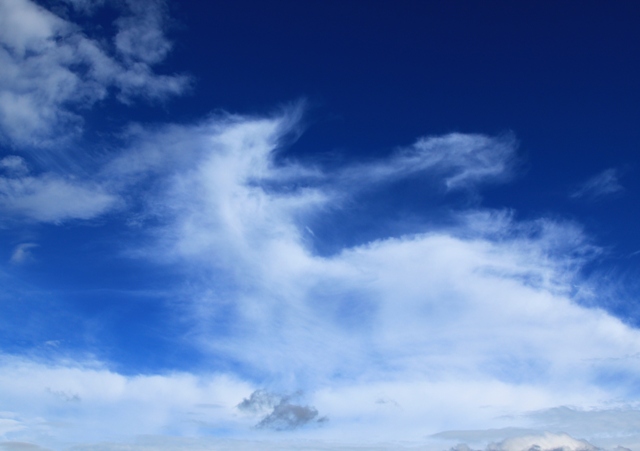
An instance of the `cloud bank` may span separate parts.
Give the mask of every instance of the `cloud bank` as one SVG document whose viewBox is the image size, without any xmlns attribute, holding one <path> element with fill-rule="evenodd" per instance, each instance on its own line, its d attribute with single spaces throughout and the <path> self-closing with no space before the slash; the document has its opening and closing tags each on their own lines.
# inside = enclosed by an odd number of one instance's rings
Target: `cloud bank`
<svg viewBox="0 0 640 451">
<path fill-rule="evenodd" d="M 580 305 L 577 293 L 597 290 L 581 276 L 581 267 L 600 252 L 575 224 L 548 219 L 518 221 L 511 212 L 478 207 L 450 211 L 450 221 L 434 225 L 426 221 L 421 231 L 410 234 L 388 232 L 324 256 L 314 250 L 328 224 L 349 229 L 342 215 L 355 202 L 364 207 L 379 202 L 374 187 L 392 187 L 410 176 L 425 179 L 425 190 L 440 185 L 442 197 L 461 187 L 468 191 L 482 183 L 506 181 L 511 174 L 517 151 L 513 137 L 458 134 L 420 138 L 414 144 L 389 153 L 388 158 L 331 169 L 283 154 L 282 144 L 298 127 L 300 111 L 293 108 L 271 116 L 218 115 L 196 125 L 175 125 L 130 131 L 128 147 L 99 170 L 93 190 L 91 209 L 80 203 L 44 201 L 37 196 L 65 183 L 58 175 L 31 175 L 25 162 L 16 156 L 2 159 L 5 188 L 33 220 L 55 223 L 70 218 L 95 217 L 101 188 L 105 194 L 104 210 L 116 199 L 137 198 L 125 204 L 148 237 L 130 252 L 137 258 L 179 267 L 186 280 L 176 318 L 189 324 L 188 338 L 203 354 L 228 365 L 215 375 L 174 374 L 127 376 L 108 370 L 103 364 L 49 363 L 6 357 L 2 372 L 6 413 L 2 425 L 5 439 L 31 443 L 94 442 L 100 437 L 171 433 L 181 436 L 221 431 L 233 437 L 252 436 L 262 444 L 274 439 L 269 434 L 290 434 L 290 438 L 349 443 L 399 441 L 425 444 L 438 431 L 518 428 L 522 431 L 555 431 L 551 410 L 560 406 L 591 406 L 620 421 L 608 428 L 608 440 L 578 426 L 570 430 L 577 436 L 614 444 L 632 443 L 638 435 L 622 426 L 624 404 L 636 402 L 640 333 L 604 311 Z M 584 442 L 565 436 L 544 436 L 533 441 L 521 437 L 495 442 L 494 449 L 591 449 Z M 305 403 L 272 393 L 292 393 L 304 389 Z M 27 209 L 27 205 L 50 205 L 53 210 Z M 65 430 L 50 426 L 59 422 L 73 425 Z M 5 200 L 4 209 L 18 208 Z"/>
</svg>

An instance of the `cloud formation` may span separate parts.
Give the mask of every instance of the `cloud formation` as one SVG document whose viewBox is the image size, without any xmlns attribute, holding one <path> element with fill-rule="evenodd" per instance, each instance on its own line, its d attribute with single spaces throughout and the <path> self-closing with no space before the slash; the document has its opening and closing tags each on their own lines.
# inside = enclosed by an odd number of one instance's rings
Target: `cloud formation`
<svg viewBox="0 0 640 451">
<path fill-rule="evenodd" d="M 14 264 L 22 264 L 28 261 L 31 257 L 31 250 L 39 246 L 35 243 L 22 243 L 15 247 L 10 259 L 10 262 Z"/>
<path fill-rule="evenodd" d="M 329 420 L 325 417 L 318 419 L 318 411 L 314 407 L 301 405 L 291 401 L 301 396 L 301 392 L 286 396 L 282 396 L 271 393 L 265 390 L 255 390 L 248 399 L 247 397 L 237 406 L 239 410 L 256 414 L 264 414 L 263 418 L 256 424 L 256 428 L 261 428 L 271 429 L 279 431 L 296 429 L 306 425 L 314 421 L 318 423 L 322 423 Z"/>
<path fill-rule="evenodd" d="M 25 442 L 38 441 L 56 449 L 70 441 L 92 443 L 122 435 L 155 434 L 168 430 L 186 434 L 210 428 L 249 428 L 250 424 L 234 419 L 234 408 L 236 401 L 254 390 L 252 386 L 229 375 L 215 374 L 201 376 L 185 373 L 127 376 L 107 369 L 98 361 L 75 361 L 67 359 L 46 362 L 0 354 L 0 397 L 3 401 L 3 410 L 0 414 L 0 436 L 4 441 Z M 217 409 L 208 409 L 202 405 L 217 405 Z"/>
<path fill-rule="evenodd" d="M 582 198 L 594 200 L 620 192 L 624 190 L 623 186 L 619 183 L 619 174 L 617 170 L 613 168 L 609 168 L 598 174 L 592 177 L 585 182 L 577 189 L 571 193 L 571 197 L 577 199 Z"/>
<path fill-rule="evenodd" d="M 113 208 L 118 204 L 119 198 L 98 183 L 81 180 L 75 177 L 62 175 L 53 173 L 31 174 L 26 163 L 21 157 L 9 156 L 0 161 L 0 210 L 6 218 L 10 218 L 49 223 L 58 223 L 73 219 L 90 219 L 100 215 Z"/>
<path fill-rule="evenodd" d="M 198 124 L 130 128 L 127 147 L 98 171 L 93 183 L 47 173 L 32 175 L 24 161 L 14 156 L 2 161 L 6 212 L 46 222 L 91 218 L 114 208 L 118 200 L 136 198 L 126 205 L 147 234 L 130 254 L 175 266 L 186 277 L 175 318 L 190 326 L 188 337 L 204 355 L 233 367 L 241 387 L 232 403 L 203 395 L 199 378 L 188 374 L 130 377 L 99 369 L 52 368 L 30 362 L 33 374 L 47 374 L 48 381 L 69 370 L 74 384 L 49 384 L 43 388 L 49 401 L 34 400 L 32 412 L 12 419 L 31 432 L 38 429 L 31 419 L 48 416 L 47 403 L 64 402 L 64 410 L 102 406 L 115 417 L 125 407 L 151 416 L 143 429 L 153 434 L 184 419 L 197 396 L 199 405 L 224 405 L 219 414 L 181 423 L 180 433 L 203 428 L 270 435 L 276 430 L 321 439 L 331 437 L 352 442 L 360 438 L 419 441 L 440 431 L 518 428 L 522 430 L 554 431 L 551 416 L 536 423 L 525 412 L 548 411 L 559 406 L 615 406 L 618 399 L 636 399 L 639 364 L 640 333 L 601 309 L 583 307 L 577 293 L 599 288 L 581 275 L 581 267 L 600 253 L 577 224 L 544 218 L 521 222 L 512 212 L 479 208 L 451 210 L 447 222 L 427 223 L 410 235 L 386 226 L 375 236 L 327 254 L 316 253 L 315 240 L 322 240 L 328 224 L 351 231 L 343 213 L 356 203 L 364 209 L 376 204 L 375 189 L 411 177 L 426 181 L 424 190 L 443 185 L 442 196 L 509 178 L 517 155 L 514 137 L 455 134 L 417 139 L 415 144 L 378 160 L 330 168 L 282 154 L 283 143 L 299 130 L 300 111 L 294 108 L 269 116 L 216 115 Z M 124 397 L 122 402 L 91 403 L 101 396 L 86 387 L 101 379 Z M 309 404 L 272 393 L 290 393 L 303 389 Z M 55 203 L 45 196 L 52 192 L 75 201 Z M 320 422 L 319 411 L 331 419 L 322 428 L 302 427 Z M 145 399 L 136 401 L 138 383 L 149 386 Z M 104 424 L 104 437 L 121 424 Z M 27 440 L 31 435 L 11 433 L 11 440 Z M 158 400 L 170 388 L 180 396 Z M 575 447 L 567 438 L 547 441 Z M 100 422 L 90 414 L 83 426 Z M 270 387 L 268 391 L 256 391 L 255 385 Z"/>
<path fill-rule="evenodd" d="M 265 380 L 279 393 L 304 389 L 314 410 L 277 409 L 272 401 L 273 425 L 285 418 L 315 418 L 315 410 L 328 414 L 332 424 L 346 424 L 353 418 L 363 419 L 349 434 L 363 434 L 359 427 L 375 430 L 381 439 L 421 431 L 417 418 L 431 425 L 433 433 L 456 424 L 473 428 L 523 426 L 495 418 L 565 405 L 600 405 L 605 401 L 636 395 L 630 376 L 639 370 L 636 360 L 624 358 L 640 351 L 640 333 L 602 310 L 582 306 L 577 294 L 598 289 L 581 276 L 581 266 L 599 253 L 577 224 L 544 218 L 518 222 L 510 212 L 477 208 L 450 212 L 451 221 L 443 225 L 426 225 L 414 234 L 388 232 L 361 244 L 347 245 L 327 256 L 315 253 L 314 240 L 324 239 L 317 224 L 341 224 L 341 214 L 355 202 L 363 207 L 377 201 L 370 188 L 411 176 L 443 184 L 451 190 L 504 179 L 511 175 L 516 148 L 514 137 L 457 134 L 419 139 L 416 145 L 377 161 L 330 169 L 290 157 L 280 159 L 281 144 L 292 131 L 297 132 L 298 113 L 290 110 L 282 114 L 260 117 L 221 115 L 193 126 L 174 125 L 152 130 L 138 129 L 132 134 L 130 147 L 103 171 L 125 187 L 154 186 L 144 199 L 143 217 L 154 218 L 154 240 L 137 249 L 137 254 L 179 265 L 190 277 L 185 299 L 191 299 L 187 319 L 202 350 Z M 392 407 L 375 402 L 381 398 L 397 401 Z"/>
<path fill-rule="evenodd" d="M 431 136 L 418 139 L 414 144 L 399 151 L 389 159 L 369 164 L 361 165 L 346 170 L 344 177 L 352 180 L 355 185 L 401 179 L 416 174 L 432 172 L 438 175 L 448 190 L 453 190 L 473 187 L 481 183 L 505 181 L 511 177 L 516 159 L 515 151 L 517 142 L 512 134 L 493 137 L 476 134 L 453 133 L 442 136 Z"/>
<path fill-rule="evenodd" d="M 350 193 L 338 192 L 324 180 L 334 180 L 335 175 L 319 173 L 299 163 L 277 163 L 275 159 L 279 138 L 290 129 L 290 117 L 270 119 L 228 118 L 189 129 L 171 128 L 147 139 L 155 144 L 128 153 L 119 167 L 131 169 L 147 167 L 159 171 L 179 170 L 168 174 L 150 208 L 166 222 L 158 246 L 167 256 L 197 263 L 200 269 L 210 267 L 212 284 L 196 304 L 209 315 L 201 326 L 206 338 L 207 320 L 215 323 L 216 310 L 223 301 L 217 297 L 215 286 L 227 299 L 224 313 L 235 328 L 225 340 L 207 340 L 218 351 L 243 358 L 243 349 L 255 350 L 245 358 L 257 366 L 291 367 L 278 356 L 295 356 L 294 362 L 302 369 L 308 364 L 320 373 L 345 370 L 343 361 L 356 364 L 370 352 L 381 353 L 388 365 L 409 365 L 418 354 L 436 360 L 449 354 L 447 368 L 482 365 L 488 371 L 508 377 L 512 365 L 533 365 L 539 377 L 549 377 L 557 365 L 564 366 L 574 346 L 586 355 L 609 355 L 610 348 L 578 346 L 578 337 L 594 336 L 587 323 L 602 331 L 602 340 L 629 333 L 629 341 L 617 342 L 624 349 L 635 349 L 634 332 L 599 311 L 581 308 L 569 298 L 582 260 L 593 249 L 576 226 L 544 220 L 518 224 L 503 212 L 481 211 L 459 214 L 458 224 L 449 229 L 427 229 L 421 234 L 384 238 L 325 257 L 315 256 L 304 231 L 319 215 L 339 210 Z M 411 157 L 392 157 L 389 172 L 382 161 L 350 174 L 362 184 L 382 183 L 410 167 L 428 177 L 441 177 L 452 186 L 492 174 L 503 178 L 514 149 L 501 138 L 457 135 L 423 140 Z M 454 155 L 453 173 L 430 172 L 445 155 Z M 170 149 L 181 136 L 188 151 L 178 157 Z M 566 342 L 568 354 L 561 356 L 557 341 Z M 529 349 L 526 360 L 521 360 L 519 350 Z M 536 334 L 540 340 L 529 341 L 529 334 Z M 510 336 L 506 344 L 496 338 Z M 614 333 L 603 332 L 611 328 L 620 330 Z M 555 333 L 570 328 L 573 333 Z M 308 345 L 314 352 L 302 351 Z"/>
<path fill-rule="evenodd" d="M 90 38 L 79 25 L 57 15 L 29 0 L 4 0 L 0 5 L 0 135 L 9 143 L 19 147 L 49 146 L 62 139 L 78 135 L 82 129 L 82 119 L 76 110 L 89 107 L 108 96 L 110 90 L 116 90 L 119 101 L 128 102 L 135 98 L 161 99 L 183 92 L 189 81 L 184 76 L 158 75 L 152 71 L 152 66 L 164 58 L 171 46 L 164 36 L 161 4 L 157 2 L 132 0 L 123 3 L 126 12 L 116 23 L 117 32 L 110 45 L 102 40 Z M 88 11 L 83 2 L 71 2 L 80 13 Z"/>
</svg>

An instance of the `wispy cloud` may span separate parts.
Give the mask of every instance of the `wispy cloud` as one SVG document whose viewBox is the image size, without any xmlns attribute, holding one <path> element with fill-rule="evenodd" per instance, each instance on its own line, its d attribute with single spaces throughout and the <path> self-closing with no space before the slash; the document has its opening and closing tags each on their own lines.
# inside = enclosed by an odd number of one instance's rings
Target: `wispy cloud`
<svg viewBox="0 0 640 451">
<path fill-rule="evenodd" d="M 135 196 L 135 212 L 151 238 L 130 251 L 136 256 L 175 265 L 186 275 L 179 320 L 190 324 L 188 339 L 204 353 L 235 368 L 235 374 L 215 383 L 230 391 L 228 397 L 208 395 L 213 386 L 192 374 L 130 376 L 65 363 L 55 367 L 29 362 L 7 363 L 8 411 L 27 413 L 16 419 L 24 429 L 9 436 L 13 440 L 26 440 L 41 431 L 33 418 L 73 419 L 47 407 L 68 399 L 80 399 L 64 406 L 86 413 L 73 430 L 98 430 L 103 438 L 117 430 L 132 432 L 133 416 L 146 418 L 136 430 L 151 434 L 169 430 L 187 434 L 200 428 L 257 434 L 301 434 L 318 439 L 419 440 L 438 431 L 534 427 L 523 413 L 548 410 L 562 405 L 599 406 L 637 395 L 633 376 L 640 371 L 640 362 L 625 357 L 640 352 L 640 332 L 599 309 L 582 307 L 575 298 L 576 288 L 589 283 L 580 276 L 582 265 L 599 252 L 577 225 L 546 218 L 519 222 L 510 212 L 482 209 L 450 211 L 451 220 L 442 226 L 427 225 L 410 236 L 387 231 L 361 244 L 343 246 L 328 256 L 315 253 L 313 240 L 322 240 L 317 223 L 336 223 L 348 231 L 351 226 L 339 214 L 355 202 L 369 203 L 371 188 L 407 177 L 423 177 L 453 190 L 503 180 L 511 175 L 516 150 L 514 137 L 457 134 L 419 139 L 414 146 L 381 160 L 329 169 L 277 155 L 288 134 L 297 132 L 300 110 L 293 109 L 269 116 L 219 115 L 197 124 L 130 129 L 129 146 L 97 173 L 93 184 L 46 174 L 32 175 L 19 159 L 4 160 L 3 190 L 14 199 L 4 209 L 41 221 L 90 218 L 113 207 L 115 201 Z M 199 412 L 197 405 L 223 405 L 211 419 L 197 413 L 191 422 L 186 412 Z M 578 446 L 569 437 L 548 438 L 538 446 Z M 305 391 L 305 403 L 272 393 L 293 393 L 300 389 Z M 75 200 L 56 204 L 45 196 L 57 187 L 61 197 Z M 17 399 L 32 399 L 27 410 L 17 407 Z M 548 418 L 534 429 L 545 432 L 553 422 Z M 331 419 L 320 427 L 301 427 L 318 423 L 321 414 Z M 394 399 L 394 404 L 379 404 L 380 399 Z M 510 450 L 510 441 L 495 449 Z M 256 385 L 268 387 L 266 392 L 256 391 Z M 78 189 L 85 189 L 86 206 Z M 59 205 L 49 212 L 43 205 Z"/>
<path fill-rule="evenodd" d="M 75 110 L 90 106 L 108 96 L 110 89 L 115 89 L 120 100 L 124 102 L 141 97 L 160 99 L 183 92 L 189 80 L 183 76 L 154 74 L 152 65 L 162 60 L 171 47 L 164 36 L 161 3 L 150 1 L 124 1 L 126 13 L 116 22 L 117 34 L 112 37 L 113 45 L 87 36 L 80 26 L 49 11 L 29 0 L 7 0 L 0 3 L 0 132 L 8 142 L 20 147 L 45 146 L 78 134 L 82 128 L 82 118 Z"/>
<path fill-rule="evenodd" d="M 282 161 L 277 158 L 280 140 L 295 127 L 295 114 L 269 117 L 222 116 L 195 126 L 173 126 L 154 131 L 140 130 L 130 150 L 108 168 L 116 179 L 153 178 L 154 194 L 147 197 L 145 211 L 156 221 L 155 244 L 140 250 L 151 258 L 174 262 L 194 275 L 189 290 L 194 335 L 203 349 L 271 382 L 279 392 L 306 389 L 311 405 L 340 425 L 360 417 L 360 426 L 385 438 L 421 430 L 415 421 L 444 426 L 449 418 L 458 423 L 496 425 L 499 415 L 565 405 L 583 405 L 633 392 L 634 387 L 623 382 L 615 387 L 599 382 L 598 375 L 611 366 L 599 358 L 628 355 L 640 349 L 640 333 L 600 310 L 581 307 L 574 298 L 575 287 L 588 283 L 580 278 L 580 267 L 598 251 L 576 225 L 544 218 L 522 223 L 503 211 L 480 210 L 454 212 L 451 226 L 428 226 L 413 235 L 383 235 L 359 246 L 347 246 L 327 257 L 313 251 L 315 220 L 330 221 L 343 209 L 367 196 L 367 187 L 406 176 L 435 178 L 453 189 L 507 177 L 514 157 L 514 138 L 459 134 L 418 140 L 416 148 L 383 161 L 345 167 L 332 172 L 289 159 Z M 401 409 L 386 409 L 375 401 L 384 396 L 396 400 Z M 616 371 L 637 372 L 636 362 L 624 361 Z M 366 433 L 355 427 L 351 434 Z"/>
<path fill-rule="evenodd" d="M 14 264 L 22 264 L 28 261 L 31 257 L 31 250 L 39 246 L 35 243 L 22 243 L 15 247 L 10 259 L 10 262 Z"/>
<path fill-rule="evenodd" d="M 511 177 L 516 159 L 515 151 L 517 142 L 511 133 L 496 137 L 480 135 L 453 133 L 448 135 L 419 138 L 413 145 L 399 151 L 389 159 L 377 162 L 355 166 L 345 170 L 344 176 L 357 184 L 377 182 L 404 178 L 416 174 L 428 172 L 435 173 L 442 181 L 448 190 L 468 188 L 481 183 L 504 181 Z"/>
<path fill-rule="evenodd" d="M 619 183 L 619 171 L 613 168 L 610 168 L 592 177 L 585 182 L 577 189 L 571 193 L 571 197 L 577 199 L 581 198 L 595 200 L 607 196 L 618 193 L 624 190 L 623 186 Z"/>
<path fill-rule="evenodd" d="M 53 173 L 31 174 L 26 163 L 21 157 L 10 156 L 0 160 L 0 210 L 4 215 L 6 219 L 22 219 L 39 222 L 58 223 L 73 219 L 90 219 L 100 215 L 116 206 L 119 200 L 117 196 L 112 194 L 98 183 L 81 180 L 75 177 L 62 175 Z"/>
</svg>

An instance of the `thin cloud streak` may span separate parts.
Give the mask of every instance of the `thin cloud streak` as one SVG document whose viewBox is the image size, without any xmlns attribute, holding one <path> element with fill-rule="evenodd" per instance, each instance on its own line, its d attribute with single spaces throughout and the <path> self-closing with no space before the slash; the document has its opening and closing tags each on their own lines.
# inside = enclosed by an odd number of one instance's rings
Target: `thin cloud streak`
<svg viewBox="0 0 640 451">
<path fill-rule="evenodd" d="M 133 183 L 142 177 L 152 177 L 155 195 L 148 198 L 144 210 L 161 224 L 154 232 L 155 242 L 138 252 L 191 269 L 191 321 L 201 348 L 266 380 L 278 391 L 306 390 L 312 405 L 340 425 L 352 418 L 366 418 L 364 427 L 346 434 L 362 434 L 373 429 L 383 439 L 419 430 L 415 417 L 443 430 L 452 423 L 495 425 L 495 416 L 566 405 L 587 405 L 634 394 L 633 386 L 623 382 L 616 386 L 600 383 L 600 375 L 614 368 L 605 357 L 630 355 L 640 350 L 640 333 L 599 309 L 581 307 L 574 298 L 575 287 L 587 284 L 580 277 L 581 266 L 599 253 L 577 226 L 544 218 L 528 222 L 517 221 L 506 212 L 477 209 L 455 213 L 459 219 L 453 226 L 427 227 L 414 235 L 387 236 L 325 256 L 315 255 L 308 230 L 319 216 L 329 217 L 373 187 L 408 175 L 439 180 L 451 189 L 504 179 L 511 174 L 515 146 L 513 138 L 458 134 L 420 140 L 417 149 L 385 161 L 348 167 L 332 173 L 291 160 L 276 160 L 280 141 L 295 127 L 295 115 L 264 117 L 227 116 L 195 126 L 172 126 L 156 131 L 139 131 L 134 147 L 109 167 L 115 177 Z M 402 409 L 393 422 L 374 402 L 382 396 L 397 400 Z M 639 370 L 635 361 L 617 361 L 615 372 L 634 374 Z M 346 178 L 349 173 L 350 184 L 330 183 Z M 447 155 L 454 155 L 453 163 L 444 163 Z M 360 189 L 342 190 L 360 184 Z"/>
<path fill-rule="evenodd" d="M 619 181 L 619 174 L 617 170 L 613 168 L 609 168 L 598 174 L 592 177 L 582 184 L 579 188 L 572 192 L 570 197 L 576 199 L 588 199 L 595 200 L 621 192 L 625 189 L 622 186 Z"/>
</svg>

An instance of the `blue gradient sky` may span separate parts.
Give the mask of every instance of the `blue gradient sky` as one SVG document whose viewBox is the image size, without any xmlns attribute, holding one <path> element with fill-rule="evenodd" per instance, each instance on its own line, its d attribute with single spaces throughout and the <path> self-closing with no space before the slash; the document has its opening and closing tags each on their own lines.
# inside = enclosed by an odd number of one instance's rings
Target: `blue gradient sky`
<svg viewBox="0 0 640 451">
<path fill-rule="evenodd" d="M 50 0 L 0 0 L 0 306 L 0 449 L 22 449 L 388 449 L 529 450 L 638 449 L 640 345 L 638 186 L 640 6 L 635 2 L 400 2 L 276 1 L 195 2 Z"/>
</svg>

